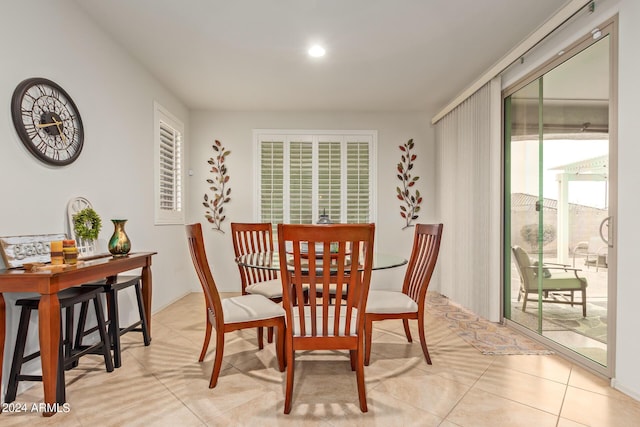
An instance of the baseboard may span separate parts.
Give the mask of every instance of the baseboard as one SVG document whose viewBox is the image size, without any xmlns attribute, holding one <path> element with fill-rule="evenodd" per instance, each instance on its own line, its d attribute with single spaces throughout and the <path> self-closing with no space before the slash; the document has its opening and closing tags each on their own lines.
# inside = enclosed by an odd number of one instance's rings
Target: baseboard
<svg viewBox="0 0 640 427">
<path fill-rule="evenodd" d="M 616 378 L 612 378 L 611 381 L 611 387 L 629 396 L 638 401 L 640 401 L 640 393 L 636 390 L 632 390 L 617 381 Z"/>
</svg>

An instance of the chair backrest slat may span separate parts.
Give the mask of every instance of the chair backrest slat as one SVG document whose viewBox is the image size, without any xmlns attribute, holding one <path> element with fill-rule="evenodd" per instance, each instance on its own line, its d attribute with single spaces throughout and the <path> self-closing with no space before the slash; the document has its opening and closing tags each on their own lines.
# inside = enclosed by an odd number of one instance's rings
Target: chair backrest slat
<svg viewBox="0 0 640 427">
<path fill-rule="evenodd" d="M 289 324 L 298 322 L 294 328 L 300 336 L 324 338 L 339 336 L 351 336 L 364 325 L 364 310 L 357 311 L 357 320 L 351 320 L 356 308 L 365 306 L 369 288 L 373 255 L 373 239 L 375 226 L 370 224 L 294 225 L 279 224 L 278 228 L 280 261 L 280 273 L 283 280 L 283 301 Z M 306 305 L 301 304 L 303 293 L 309 297 Z M 297 307 L 290 295 L 296 295 Z M 341 298 L 344 289 L 346 293 L 346 299 Z M 335 302 L 331 302 L 331 295 L 336 296 Z M 294 320 L 293 312 L 298 313 Z"/>
<path fill-rule="evenodd" d="M 424 303 L 424 299 L 434 270 L 439 252 L 443 228 L 443 224 L 418 224 L 415 226 L 414 239 L 410 259 L 407 268 L 403 285 L 403 292 L 409 296 L 420 305 Z"/>
<path fill-rule="evenodd" d="M 202 227 L 200 223 L 187 225 L 186 229 L 189 247 L 193 263 L 204 293 L 207 308 L 211 315 L 215 317 L 215 328 L 221 331 L 224 324 L 223 314 L 220 296 L 210 269 L 204 245 L 202 231 Z"/>
</svg>

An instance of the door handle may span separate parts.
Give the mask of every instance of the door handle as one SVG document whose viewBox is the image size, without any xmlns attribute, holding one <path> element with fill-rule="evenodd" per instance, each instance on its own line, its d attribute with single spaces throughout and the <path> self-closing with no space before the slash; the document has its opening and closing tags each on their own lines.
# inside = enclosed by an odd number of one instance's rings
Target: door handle
<svg viewBox="0 0 640 427">
<path fill-rule="evenodd" d="M 612 248 L 613 246 L 612 229 L 612 216 L 608 216 L 601 222 L 599 230 L 600 236 L 602 240 L 606 243 L 608 247 Z M 607 237 L 605 238 L 603 231 L 603 227 L 606 225 L 607 227 Z"/>
</svg>

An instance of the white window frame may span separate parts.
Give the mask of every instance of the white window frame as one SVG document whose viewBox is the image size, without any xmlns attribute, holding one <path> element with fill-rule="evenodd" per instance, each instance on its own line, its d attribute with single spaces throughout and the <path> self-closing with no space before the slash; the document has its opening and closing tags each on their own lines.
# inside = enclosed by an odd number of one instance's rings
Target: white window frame
<svg viewBox="0 0 640 427">
<path fill-rule="evenodd" d="M 184 126 L 182 122 L 168 110 L 154 100 L 154 190 L 155 195 L 154 200 L 155 225 L 173 225 L 185 223 L 185 164 L 184 149 L 185 145 Z M 160 148 L 161 144 L 160 135 L 160 123 L 163 122 L 170 127 L 179 132 L 181 138 L 177 152 L 178 163 L 177 172 L 178 188 L 176 197 L 178 200 L 176 209 L 171 210 L 161 209 L 160 192 Z"/>
<path fill-rule="evenodd" d="M 312 210 L 314 214 L 313 223 L 317 222 L 319 213 L 317 172 L 318 164 L 318 141 L 323 141 L 328 139 L 342 142 L 341 155 L 342 161 L 342 182 L 346 182 L 346 143 L 368 141 L 370 145 L 369 162 L 369 222 L 376 222 L 377 200 L 377 130 L 300 130 L 278 129 L 253 129 L 254 157 L 253 161 L 255 173 L 254 180 L 254 221 L 260 221 L 261 207 L 261 140 L 282 140 L 285 146 L 284 151 L 284 164 L 289 165 L 289 141 L 297 142 L 306 141 L 313 143 L 313 171 Z M 342 186 L 341 195 L 341 218 L 330 218 L 335 222 L 343 222 L 346 218 L 346 186 Z M 289 196 L 288 189 L 285 185 L 284 192 L 284 223 L 289 223 Z M 285 166 L 284 179 L 288 183 L 289 171 Z"/>
</svg>

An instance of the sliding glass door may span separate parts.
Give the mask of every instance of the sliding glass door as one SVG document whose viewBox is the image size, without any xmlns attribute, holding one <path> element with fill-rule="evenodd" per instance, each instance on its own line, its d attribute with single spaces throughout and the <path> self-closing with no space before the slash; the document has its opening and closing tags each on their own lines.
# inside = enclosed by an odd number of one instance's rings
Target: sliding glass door
<svg viewBox="0 0 640 427">
<path fill-rule="evenodd" d="M 596 41 L 590 40 L 567 54 L 564 62 L 557 61 L 528 80 L 505 92 L 504 104 L 505 140 L 505 318 L 577 355 L 605 368 L 608 364 L 608 340 L 610 318 L 609 291 L 611 287 L 613 238 L 610 211 L 612 185 L 610 157 L 610 35 L 604 34 Z"/>
</svg>

